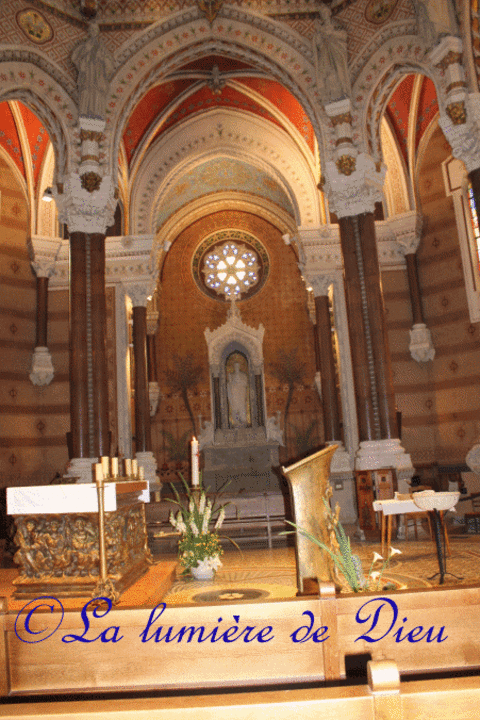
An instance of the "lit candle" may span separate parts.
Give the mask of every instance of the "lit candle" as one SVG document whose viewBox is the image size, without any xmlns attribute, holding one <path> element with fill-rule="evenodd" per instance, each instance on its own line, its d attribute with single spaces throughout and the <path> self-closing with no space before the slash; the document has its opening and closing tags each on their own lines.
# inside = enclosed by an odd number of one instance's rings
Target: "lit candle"
<svg viewBox="0 0 480 720">
<path fill-rule="evenodd" d="M 192 477 L 192 487 L 199 487 L 199 444 L 196 438 L 194 436 L 191 442 L 191 455 Z"/>
<path fill-rule="evenodd" d="M 95 466 L 95 480 L 103 480 L 104 478 L 102 463 L 96 463 Z"/>
<path fill-rule="evenodd" d="M 110 458 L 107 456 L 102 456 L 101 459 L 101 463 L 103 471 L 103 477 L 108 478 L 110 474 L 109 470 L 110 462 Z"/>
<path fill-rule="evenodd" d="M 133 477 L 137 477 L 138 473 L 138 463 L 137 459 L 133 459 L 132 462 L 132 475 Z"/>
<path fill-rule="evenodd" d="M 119 471 L 119 464 L 118 459 L 117 457 L 113 457 L 111 461 L 111 466 L 112 476 L 114 477 L 118 477 Z"/>
</svg>

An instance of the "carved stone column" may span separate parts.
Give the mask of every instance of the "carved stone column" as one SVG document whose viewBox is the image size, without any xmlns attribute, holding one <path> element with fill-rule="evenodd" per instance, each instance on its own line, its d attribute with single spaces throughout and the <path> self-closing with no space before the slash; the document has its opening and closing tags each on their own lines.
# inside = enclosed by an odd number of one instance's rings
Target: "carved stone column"
<svg viewBox="0 0 480 720">
<path fill-rule="evenodd" d="M 157 291 L 155 291 L 152 299 L 148 302 L 146 322 L 147 324 L 147 361 L 148 383 L 148 390 L 150 410 L 150 416 L 154 417 L 158 407 L 160 392 L 158 381 L 157 370 L 156 345 L 156 334 L 158 329 L 159 313 L 157 306 Z"/>
<path fill-rule="evenodd" d="M 134 372 L 135 439 L 136 455 L 139 465 L 144 467 L 146 480 L 156 481 L 156 461 L 152 451 L 150 412 L 150 406 L 148 390 L 147 357 L 147 304 L 152 293 L 155 282 L 155 277 L 149 285 L 145 283 L 125 285 L 125 290 L 132 302 L 133 324 Z"/>
<path fill-rule="evenodd" d="M 54 369 L 51 356 L 47 344 L 48 322 L 48 290 L 49 278 L 54 274 L 55 270 L 56 259 L 42 257 L 38 254 L 31 263 L 36 275 L 37 304 L 36 313 L 36 336 L 35 347 L 32 358 L 31 370 L 29 376 L 31 381 L 34 385 L 43 386 L 50 384 L 54 376 Z M 35 251 L 35 245 L 32 238 L 32 244 Z M 59 243 L 57 241 L 54 246 L 58 247 Z"/>
<path fill-rule="evenodd" d="M 364 153 L 359 153 L 352 143 L 351 149 L 338 158 L 326 163 L 325 189 L 328 193 L 331 207 L 339 219 L 341 245 L 343 258 L 348 319 L 354 377 L 360 445 L 356 460 L 356 468 L 360 470 L 393 467 L 405 478 L 414 474 L 410 458 L 403 450 L 398 435 L 390 356 L 386 328 L 373 212 L 375 203 L 381 199 L 380 191 L 384 177 L 384 168 Z"/>
<path fill-rule="evenodd" d="M 97 462 L 99 456 L 110 454 L 109 410 L 106 356 L 105 254 L 105 231 L 113 222 L 113 215 L 117 201 L 111 176 L 101 173 L 98 157 L 98 145 L 104 125 L 103 121 L 95 121 L 95 127 L 88 139 L 84 134 L 88 119 L 80 118 L 82 146 L 81 166 L 65 178 L 64 184 L 53 189 L 59 213 L 59 222 L 67 224 L 70 238 L 70 412 L 71 419 L 70 440 L 71 459 L 66 474 L 77 478 L 79 482 L 92 482 L 92 464 Z M 87 165 L 86 149 L 91 150 Z M 92 143 L 92 147 L 86 148 L 85 143 Z"/>
<path fill-rule="evenodd" d="M 397 233 L 397 242 L 400 246 L 404 254 L 406 265 L 409 287 L 412 312 L 413 326 L 410 332 L 410 343 L 409 348 L 412 358 L 418 362 L 427 362 L 434 359 L 435 349 L 432 342 L 430 330 L 426 326 L 423 313 L 416 252 L 421 238 L 422 222 L 421 216 L 417 216 L 415 228 Z"/>
</svg>

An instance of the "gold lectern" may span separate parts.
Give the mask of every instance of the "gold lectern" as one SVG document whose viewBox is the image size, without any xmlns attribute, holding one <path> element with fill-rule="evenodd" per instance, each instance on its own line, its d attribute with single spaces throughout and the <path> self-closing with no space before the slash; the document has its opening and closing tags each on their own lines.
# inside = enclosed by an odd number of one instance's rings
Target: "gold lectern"
<svg viewBox="0 0 480 720">
<path fill-rule="evenodd" d="M 328 492 L 331 461 L 338 446 L 332 445 L 288 467 L 281 467 L 288 480 L 292 499 L 294 522 L 297 528 L 296 535 L 297 585 L 299 595 L 308 594 L 309 586 L 313 581 L 335 583 L 334 564 L 331 556 L 303 534 L 298 529 L 308 532 L 327 546 L 331 547 L 328 504 L 329 497 Z"/>
</svg>

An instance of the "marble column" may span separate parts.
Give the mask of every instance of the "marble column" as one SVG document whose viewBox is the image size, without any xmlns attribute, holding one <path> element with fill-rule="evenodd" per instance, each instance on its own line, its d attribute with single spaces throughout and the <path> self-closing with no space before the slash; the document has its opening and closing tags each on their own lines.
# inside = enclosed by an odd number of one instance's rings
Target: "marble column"
<svg viewBox="0 0 480 720">
<path fill-rule="evenodd" d="M 110 455 L 110 440 L 108 406 L 108 378 L 106 360 L 106 311 L 105 288 L 105 235 L 74 232 L 70 234 L 70 387 L 71 447 L 74 458 L 92 460 L 103 455 Z M 82 473 L 83 482 L 89 477 Z M 87 466 L 88 462 L 79 464 Z"/>
<path fill-rule="evenodd" d="M 136 457 L 138 461 L 138 465 L 143 467 L 145 472 L 145 479 L 151 482 L 156 481 L 156 461 L 152 451 L 150 412 L 150 405 L 148 387 L 147 356 L 147 304 L 153 292 L 152 286 L 156 280 L 154 278 L 149 287 L 148 283 L 125 285 L 125 290 L 132 302 L 133 328 L 132 326 L 134 357 L 134 387 L 135 439 Z"/>
<path fill-rule="evenodd" d="M 396 242 L 400 245 L 405 258 L 411 304 L 413 325 L 410 331 L 410 341 L 409 348 L 412 358 L 418 362 L 427 362 L 434 359 L 435 353 L 430 331 L 426 325 L 423 312 L 416 251 L 420 242 L 422 225 L 421 219 L 418 215 L 416 225 L 410 232 L 398 233 Z"/>
<path fill-rule="evenodd" d="M 33 260 L 32 266 L 36 274 L 36 294 L 37 298 L 36 319 L 36 334 L 35 347 L 32 358 L 31 370 L 29 376 L 32 383 L 38 386 L 44 386 L 50 384 L 54 376 L 54 369 L 50 352 L 47 345 L 48 321 L 48 291 L 49 279 L 54 272 L 55 268 L 55 261 L 46 260 Z"/>
<path fill-rule="evenodd" d="M 157 307 L 157 298 L 155 292 L 152 300 L 148 302 L 146 319 L 147 327 L 147 362 L 148 384 L 148 389 L 150 412 L 151 417 L 155 416 L 158 406 L 160 394 L 160 390 L 158 382 L 156 348 L 156 334 L 158 329 L 159 315 Z"/>
<path fill-rule="evenodd" d="M 340 103 L 333 103 L 325 108 L 335 133 L 341 132 L 341 143 L 338 138 L 331 158 L 325 164 L 324 188 L 328 196 L 331 210 L 339 217 L 340 239 L 343 259 L 345 287 L 360 445 L 356 458 L 356 470 L 369 470 L 393 467 L 406 479 L 414 473 L 410 458 L 404 451 L 399 439 L 389 350 L 384 311 L 374 218 L 375 203 L 382 200 L 381 190 L 385 175 L 385 167 L 357 148 L 353 138 L 351 113 L 347 101 Z"/>
</svg>

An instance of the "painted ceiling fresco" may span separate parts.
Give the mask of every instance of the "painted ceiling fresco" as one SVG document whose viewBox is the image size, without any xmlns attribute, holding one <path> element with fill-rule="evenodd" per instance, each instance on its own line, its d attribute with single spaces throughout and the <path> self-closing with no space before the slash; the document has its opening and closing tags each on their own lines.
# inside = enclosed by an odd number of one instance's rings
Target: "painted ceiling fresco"
<svg viewBox="0 0 480 720">
<path fill-rule="evenodd" d="M 248 164 L 226 158 L 220 158 L 206 162 L 183 175 L 181 181 L 171 190 L 167 192 L 162 202 L 161 211 L 156 218 L 156 228 L 160 228 L 169 217 L 183 206 L 200 197 L 205 197 L 220 191 L 231 191 L 253 195 L 268 199 L 285 210 L 293 217 L 294 213 L 292 206 L 287 196 L 274 179 L 262 171 Z"/>
<path fill-rule="evenodd" d="M 3 102 L 0 106 L 0 145 L 12 159 L 24 178 L 26 178 L 26 165 L 31 168 L 34 185 L 36 186 L 49 141 L 49 135 L 38 119 L 27 107 L 20 102 L 13 103 Z M 17 111 L 15 114 L 14 107 Z"/>
<path fill-rule="evenodd" d="M 408 144 L 409 124 L 412 118 L 416 117 L 415 138 L 415 150 L 417 150 L 424 133 L 438 112 L 438 104 L 434 83 L 427 76 L 421 76 L 421 84 L 417 95 L 414 100 L 414 89 L 415 83 L 419 76 L 409 74 L 401 81 L 392 95 L 387 108 L 387 114 L 406 163 L 408 159 Z M 412 104 L 416 102 L 416 107 Z"/>
</svg>

